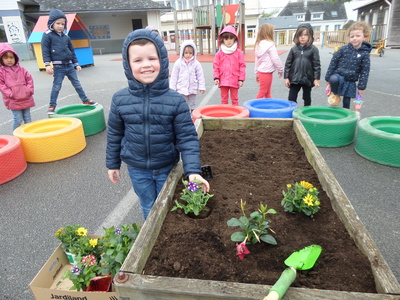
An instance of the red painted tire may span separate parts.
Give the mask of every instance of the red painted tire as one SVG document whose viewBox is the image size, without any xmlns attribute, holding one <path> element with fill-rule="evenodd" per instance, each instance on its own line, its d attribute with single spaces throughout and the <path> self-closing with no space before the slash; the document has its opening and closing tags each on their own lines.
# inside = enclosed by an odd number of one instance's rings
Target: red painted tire
<svg viewBox="0 0 400 300">
<path fill-rule="evenodd" d="M 250 114 L 249 110 L 246 108 L 241 106 L 237 106 L 226 104 L 221 104 L 219 105 L 209 105 L 196 108 L 192 113 L 193 122 L 194 121 L 199 118 L 216 117 L 220 117 L 227 118 L 225 117 L 244 118 L 248 118 Z"/>
<path fill-rule="evenodd" d="M 27 169 L 27 164 L 21 144 L 20 139 L 14 136 L 0 135 L 0 184 L 5 183 L 17 177 L 23 173 Z"/>
</svg>

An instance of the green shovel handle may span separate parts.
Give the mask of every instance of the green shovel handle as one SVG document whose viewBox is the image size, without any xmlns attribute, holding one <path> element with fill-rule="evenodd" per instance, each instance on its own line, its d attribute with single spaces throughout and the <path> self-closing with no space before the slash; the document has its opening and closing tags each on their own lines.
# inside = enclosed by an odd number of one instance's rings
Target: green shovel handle
<svg viewBox="0 0 400 300">
<path fill-rule="evenodd" d="M 273 285 L 269 292 L 269 294 L 263 299 L 266 300 L 277 300 L 281 299 L 295 279 L 296 277 L 296 269 L 292 267 L 289 267 L 283 271 L 280 277 L 277 282 Z"/>
</svg>

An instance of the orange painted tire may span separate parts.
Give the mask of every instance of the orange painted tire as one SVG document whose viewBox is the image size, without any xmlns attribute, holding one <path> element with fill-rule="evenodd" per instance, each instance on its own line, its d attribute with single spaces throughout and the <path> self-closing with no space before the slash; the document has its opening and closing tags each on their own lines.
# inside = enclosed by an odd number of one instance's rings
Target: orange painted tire
<svg viewBox="0 0 400 300">
<path fill-rule="evenodd" d="M 27 169 L 27 164 L 21 144 L 20 139 L 14 136 L 0 135 L 0 184 L 5 183 L 17 177 L 23 173 Z"/>
<path fill-rule="evenodd" d="M 199 118 L 214 117 L 220 117 L 227 118 L 225 117 L 244 118 L 248 118 L 250 114 L 249 110 L 246 108 L 241 106 L 237 106 L 226 104 L 222 104 L 218 105 L 210 105 L 199 107 L 193 110 L 192 115 L 193 121 L 195 121 Z"/>
<path fill-rule="evenodd" d="M 27 162 L 36 163 L 41 163 L 59 160 L 70 157 L 82 151 L 86 146 L 86 142 L 82 122 L 76 118 L 66 117 L 64 118 L 56 118 L 40 120 L 23 125 L 14 130 L 14 136 L 17 136 L 21 141 L 25 156 Z"/>
</svg>

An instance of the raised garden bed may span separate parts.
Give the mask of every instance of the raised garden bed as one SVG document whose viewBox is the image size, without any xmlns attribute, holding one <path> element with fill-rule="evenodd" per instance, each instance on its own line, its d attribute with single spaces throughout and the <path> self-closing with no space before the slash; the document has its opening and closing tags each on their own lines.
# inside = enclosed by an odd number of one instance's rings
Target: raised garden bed
<svg viewBox="0 0 400 300">
<path fill-rule="evenodd" d="M 211 232 L 203 235 L 199 224 L 205 220 L 193 220 L 197 227 L 197 233 L 188 236 L 180 235 L 184 229 L 191 230 L 181 221 L 187 216 L 170 213 L 171 203 L 176 197 L 175 187 L 180 184 L 182 170 L 180 164 L 174 169 L 141 231 L 122 269 L 126 276 L 115 284 L 121 299 L 263 299 L 271 285 L 275 282 L 285 267 L 282 261 L 299 245 L 306 246 L 313 243 L 319 243 L 325 249 L 312 271 L 302 272 L 286 295 L 287 299 L 397 299 L 392 295 L 382 295 L 400 292 L 399 284 L 365 229 L 347 198 L 298 119 L 252 119 L 206 119 L 197 121 L 199 137 L 206 131 L 204 137 L 206 141 L 208 130 L 227 130 L 225 136 L 229 136 L 231 130 L 252 129 L 253 139 L 249 142 L 251 149 L 264 149 L 264 155 L 258 155 L 249 150 L 246 154 L 248 162 L 243 163 L 240 143 L 246 143 L 245 137 L 232 138 L 230 143 L 223 139 L 215 141 L 224 147 L 225 154 L 219 149 L 213 149 L 214 155 L 203 156 L 206 150 L 202 148 L 202 161 L 214 167 L 214 178 L 211 182 L 212 192 L 216 194 L 211 205 L 213 209 L 211 216 L 218 211 L 218 205 L 233 201 L 237 206 L 236 211 L 231 211 L 227 208 L 218 220 L 212 218 L 208 223 L 216 227 L 220 223 L 233 233 L 234 228 L 227 228 L 226 221 L 232 217 L 240 217 L 239 203 L 241 198 L 248 203 L 249 212 L 254 211 L 260 201 L 278 210 L 278 214 L 271 217 L 272 222 L 271 226 L 276 232 L 277 246 L 259 244 L 248 246 L 252 253 L 241 262 L 235 255 L 234 243 L 229 240 L 230 233 L 227 237 L 212 236 Z M 288 183 L 302 180 L 313 182 L 319 190 L 323 207 L 313 220 L 301 215 L 287 215 L 278 205 L 282 197 L 278 196 Z M 264 138 L 257 139 L 257 135 L 272 127 L 269 136 L 275 130 L 288 131 L 286 135 L 275 140 L 276 145 L 288 140 L 295 133 L 298 140 L 294 143 L 282 145 L 280 153 L 271 156 L 267 147 L 260 144 Z M 286 179 L 274 178 L 277 174 L 274 164 L 283 169 L 288 158 L 281 160 L 281 153 L 295 156 L 299 169 L 305 170 L 299 175 L 295 166 L 286 166 L 293 172 Z M 336 229 L 326 232 L 321 236 L 313 232 L 302 240 L 300 233 L 316 226 L 320 220 L 337 223 Z M 197 256 L 195 240 L 202 236 L 206 258 L 186 265 L 185 260 Z M 168 244 L 179 246 L 170 263 L 156 250 L 160 248 L 165 252 Z M 168 237 L 164 236 L 164 227 L 172 220 L 177 220 L 178 224 L 174 228 L 176 235 Z M 228 157 L 228 144 L 233 144 L 238 151 L 237 158 L 224 163 L 222 157 Z M 278 218 L 285 218 L 298 227 L 285 232 L 284 228 L 280 228 Z M 335 252 L 343 253 L 343 248 L 354 253 L 352 261 L 334 256 Z M 246 173 L 245 166 L 256 160 L 261 172 Z M 259 198 L 259 177 L 266 183 L 264 190 L 272 186 L 272 190 Z M 242 267 L 242 269 L 217 272 L 225 261 L 229 261 L 232 268 Z M 343 289 L 338 285 L 341 280 L 349 287 L 353 281 L 362 284 L 354 290 L 347 288 Z M 231 178 L 227 170 L 241 174 L 242 180 Z M 207 247 L 208 240 L 218 242 L 220 248 Z M 336 244 L 331 246 L 328 242 L 329 235 L 336 237 Z M 260 277 L 254 263 L 267 272 Z M 223 188 L 218 185 L 221 178 L 229 179 Z M 226 199 L 229 191 L 235 192 L 234 199 Z M 339 266 L 339 273 L 332 273 L 331 266 Z M 233 275 L 243 275 L 236 282 Z M 306 156 L 309 162 L 308 166 L 303 163 Z M 174 267 L 174 262 L 179 262 L 180 267 Z M 203 268 L 208 264 L 209 272 Z M 193 271 L 200 275 L 194 275 L 188 271 Z M 191 248 L 185 249 L 187 242 Z M 260 131 L 254 128 L 267 128 Z M 345 274 L 345 270 L 349 270 L 350 274 Z M 220 169 L 224 164 L 227 169 Z M 300 243 L 293 244 L 293 239 Z M 214 158 L 218 161 L 210 163 Z M 299 142 L 304 149 L 298 146 Z"/>
</svg>

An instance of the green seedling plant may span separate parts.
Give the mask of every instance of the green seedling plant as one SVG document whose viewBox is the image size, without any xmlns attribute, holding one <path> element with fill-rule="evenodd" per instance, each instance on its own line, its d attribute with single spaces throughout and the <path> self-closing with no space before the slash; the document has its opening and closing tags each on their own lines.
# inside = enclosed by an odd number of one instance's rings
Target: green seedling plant
<svg viewBox="0 0 400 300">
<path fill-rule="evenodd" d="M 139 233 L 140 229 L 137 224 L 134 223 L 130 225 L 122 225 L 118 227 L 113 226 L 109 228 L 104 228 L 105 234 L 100 239 L 101 247 L 102 245 L 103 254 L 100 261 L 102 268 L 102 274 L 110 274 L 113 278 L 120 269 L 135 241 Z"/>
<path fill-rule="evenodd" d="M 241 259 L 243 259 L 245 255 L 250 253 L 246 246 L 247 243 L 254 244 L 264 242 L 272 245 L 276 245 L 277 243 L 274 237 L 269 233 L 274 231 L 270 227 L 270 221 L 267 216 L 269 214 L 276 214 L 276 211 L 273 209 L 268 209 L 268 205 L 264 205 L 260 202 L 259 210 L 251 213 L 249 217 L 246 214 L 245 209 L 246 203 L 241 199 L 241 210 L 243 215 L 239 218 L 232 218 L 226 222 L 228 226 L 239 226 L 243 231 L 234 232 L 231 236 L 232 241 L 236 242 L 236 250 L 237 256 Z"/>
<path fill-rule="evenodd" d="M 196 180 L 192 181 L 182 180 L 185 187 L 181 193 L 180 200 L 182 201 L 175 200 L 175 206 L 170 210 L 173 211 L 179 209 L 183 210 L 185 214 L 193 213 L 196 217 L 199 215 L 201 211 L 209 209 L 206 206 L 209 199 L 215 195 L 211 194 L 205 193 L 204 194 L 202 186 L 200 181 Z"/>
<path fill-rule="evenodd" d="M 320 201 L 318 197 L 319 191 L 312 184 L 306 181 L 300 181 L 300 183 L 296 182 L 294 185 L 290 184 L 287 184 L 287 192 L 283 190 L 282 192 L 284 197 L 281 202 L 285 212 L 296 213 L 301 212 L 308 216 L 312 218 L 320 209 Z"/>
</svg>

